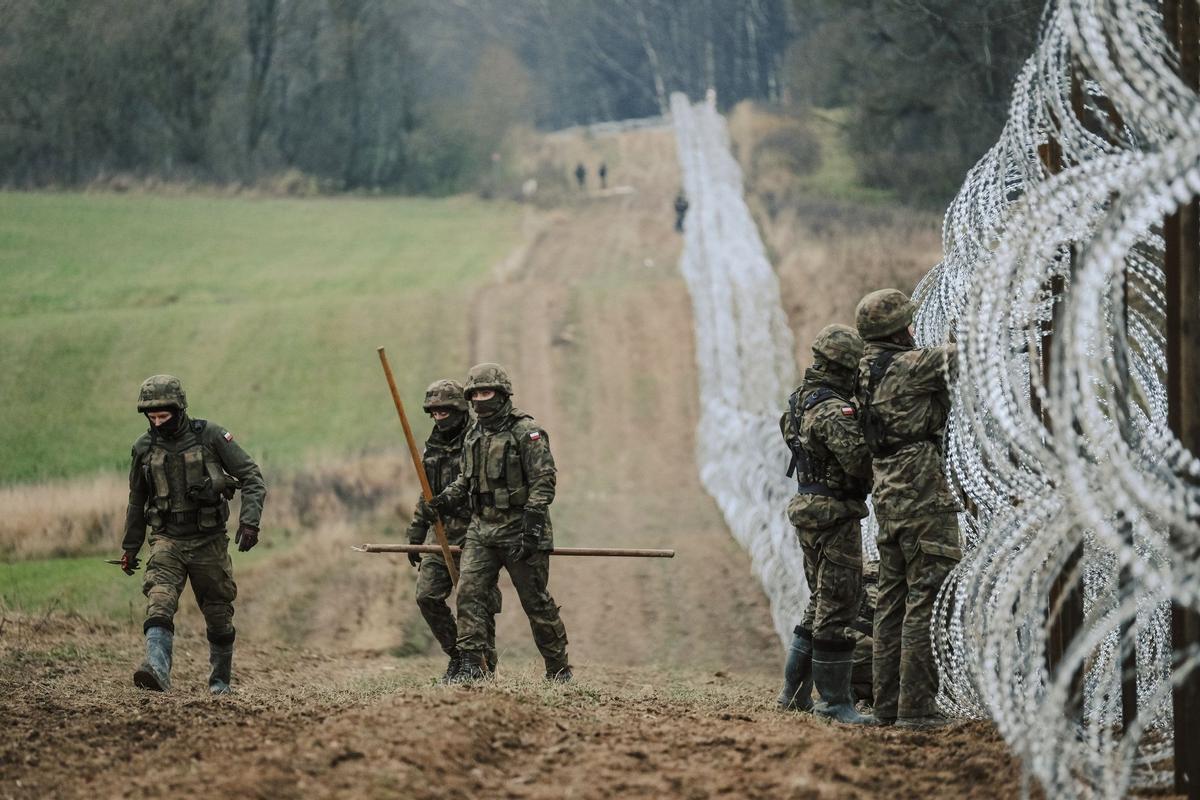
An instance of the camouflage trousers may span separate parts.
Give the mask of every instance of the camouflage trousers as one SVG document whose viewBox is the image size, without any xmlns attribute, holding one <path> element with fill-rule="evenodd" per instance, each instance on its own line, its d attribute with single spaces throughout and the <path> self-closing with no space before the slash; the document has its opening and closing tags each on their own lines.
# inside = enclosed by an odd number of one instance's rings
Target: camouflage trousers
<svg viewBox="0 0 1200 800">
<path fill-rule="evenodd" d="M 213 535 L 182 538 L 173 538 L 162 535 L 151 535 L 142 591 L 147 598 L 145 628 L 157 626 L 173 629 L 173 619 L 178 609 L 179 598 L 185 584 L 190 581 L 193 593 L 205 619 L 208 640 L 218 644 L 231 643 L 235 634 L 232 620 L 237 589 L 232 573 L 232 565 L 228 550 L 229 539 L 225 532 Z"/>
<path fill-rule="evenodd" d="M 458 631 L 454 615 L 446 602 L 454 587 L 443 556 L 428 554 L 422 556 L 416 583 L 416 602 L 433 635 L 447 655 L 456 652 Z M 495 615 L 500 613 L 502 600 L 498 585 L 493 584 L 490 594 L 491 612 L 486 621 L 487 631 L 487 645 L 484 650 L 489 665 L 495 667 L 497 660 L 495 645 Z M 461 555 L 455 555 L 455 566 L 461 566 Z"/>
<path fill-rule="evenodd" d="M 803 555 L 805 573 L 811 594 L 801 625 L 811 631 L 814 642 L 841 641 L 851 638 L 851 627 L 858 614 L 861 600 L 862 565 L 861 527 L 858 519 L 848 519 L 831 526 L 817 529 L 797 528 Z"/>
<path fill-rule="evenodd" d="M 856 700 L 862 700 L 873 706 L 873 624 L 878 592 L 878 575 L 879 561 L 864 563 L 857 616 L 850 628 L 851 637 L 855 643 L 852 676 L 852 688 Z"/>
<path fill-rule="evenodd" d="M 460 581 L 457 605 L 458 615 L 458 649 L 465 653 L 485 653 L 488 645 L 488 632 L 491 628 L 492 604 L 491 593 L 496 587 L 501 567 L 507 569 L 524 611 L 528 618 L 535 643 L 546 663 L 547 669 L 556 671 L 568 667 L 566 632 L 557 605 L 548 590 L 549 555 L 542 551 L 526 562 L 516 561 L 508 547 L 490 547 L 468 540 L 461 557 Z"/>
<path fill-rule="evenodd" d="M 961 557 L 957 516 L 954 512 L 892 519 L 880 518 L 878 540 L 880 555 L 878 596 L 873 631 L 873 677 L 876 715 L 884 719 L 909 718 L 937 714 L 938 677 L 932 653 L 930 628 L 934 603 L 942 584 Z"/>
</svg>

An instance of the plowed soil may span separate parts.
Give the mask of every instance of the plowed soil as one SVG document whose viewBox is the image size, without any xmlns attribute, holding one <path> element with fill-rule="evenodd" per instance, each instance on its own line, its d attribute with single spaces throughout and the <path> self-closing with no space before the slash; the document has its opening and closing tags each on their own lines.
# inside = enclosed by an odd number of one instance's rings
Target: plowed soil
<svg viewBox="0 0 1200 800">
<path fill-rule="evenodd" d="M 527 243 L 501 266 L 462 316 L 471 331 L 471 361 L 499 360 L 513 373 L 517 403 L 548 429 L 561 476 L 553 514 L 560 545 L 667 547 L 679 550 L 675 560 L 557 559 L 550 582 L 567 626 L 577 681 L 564 687 L 545 684 L 523 615 L 507 580 L 498 634 L 502 654 L 498 681 L 477 687 L 440 687 L 433 680 L 443 669 L 411 601 L 413 573 L 401 557 L 350 555 L 348 542 L 400 537 L 396 522 L 386 529 L 347 523 L 323 527 L 268 561 L 240 571 L 234 696 L 212 699 L 205 690 L 206 646 L 190 595 L 182 603 L 171 693 L 134 690 L 129 676 L 140 657 L 140 629 L 133 611 L 128 624 L 102 623 L 76 614 L 0 615 L 0 797 L 167 797 L 660 798 L 1012 797 L 1019 792 L 1019 772 L 995 734 L 977 722 L 934 733 L 852 729 L 772 709 L 783 652 L 771 626 L 767 604 L 712 500 L 700 488 L 693 454 L 698 406 L 689 297 L 676 268 L 680 248 L 670 204 L 679 183 L 672 133 L 666 129 L 549 142 L 563 163 L 607 158 L 611 185 L 633 189 L 583 196 L 557 210 L 529 212 Z"/>
</svg>

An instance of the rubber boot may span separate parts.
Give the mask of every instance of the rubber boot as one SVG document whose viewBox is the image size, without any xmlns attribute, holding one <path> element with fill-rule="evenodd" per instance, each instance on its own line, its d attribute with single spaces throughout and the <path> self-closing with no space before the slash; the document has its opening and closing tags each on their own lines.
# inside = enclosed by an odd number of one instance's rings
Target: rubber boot
<svg viewBox="0 0 1200 800">
<path fill-rule="evenodd" d="M 879 725 L 876 717 L 860 715 L 854 706 L 851 690 L 851 678 L 853 667 L 853 641 L 846 640 L 819 640 L 815 642 L 812 659 L 812 672 L 815 685 L 823 701 L 814 706 L 815 713 L 846 724 L 867 725 Z"/>
<path fill-rule="evenodd" d="M 440 684 L 446 684 L 451 683 L 459 671 L 461 666 L 461 657 L 458 650 L 456 649 L 449 654 L 449 662 L 445 672 L 438 682 Z"/>
<path fill-rule="evenodd" d="M 165 627 L 154 626 L 145 630 L 146 648 L 146 658 L 134 673 L 134 686 L 155 691 L 166 691 L 170 689 L 170 675 L 172 659 L 173 632 Z"/>
<path fill-rule="evenodd" d="M 455 675 L 449 682 L 453 684 L 468 684 L 480 682 L 490 678 L 490 674 L 484 666 L 482 655 L 478 653 L 460 651 L 460 666 Z"/>
<path fill-rule="evenodd" d="M 231 672 L 234 646 L 232 641 L 226 644 L 217 644 L 209 642 L 211 672 L 209 679 L 209 691 L 215 695 L 223 695 L 231 693 Z"/>
<path fill-rule="evenodd" d="M 800 711 L 809 712 L 813 709 L 812 694 L 813 683 L 812 674 L 812 647 L 811 632 L 807 629 L 797 625 L 794 630 L 794 638 L 789 650 L 784 672 L 784 683 L 777 702 L 780 711 Z"/>
</svg>

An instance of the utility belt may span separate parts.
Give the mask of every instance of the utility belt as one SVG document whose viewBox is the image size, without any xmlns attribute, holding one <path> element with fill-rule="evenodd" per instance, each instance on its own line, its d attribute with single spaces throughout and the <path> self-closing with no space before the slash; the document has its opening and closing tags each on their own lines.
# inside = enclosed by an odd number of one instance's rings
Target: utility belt
<svg viewBox="0 0 1200 800">
<path fill-rule="evenodd" d="M 932 434 L 928 434 L 918 438 L 902 440 L 893 444 L 872 449 L 872 456 L 875 458 L 887 458 L 895 455 L 901 450 L 909 445 L 918 444 L 922 442 L 929 442 L 933 444 L 940 454 L 942 451 L 943 443 L 941 435 Z"/>
<path fill-rule="evenodd" d="M 834 489 L 823 483 L 816 482 L 805 483 L 798 482 L 797 494 L 807 494 L 827 497 L 842 501 L 864 501 L 867 495 L 865 491 L 849 489 Z"/>
<path fill-rule="evenodd" d="M 193 527 L 202 531 L 215 531 L 223 528 L 228 518 L 228 505 L 218 504 L 185 511 L 178 511 L 160 510 L 151 505 L 147 509 L 148 520 L 153 528 L 160 529 L 168 525 L 186 528 Z"/>
<path fill-rule="evenodd" d="M 473 513 L 478 513 L 490 509 L 503 511 L 515 508 L 521 508 L 525 505 L 528 493 L 525 487 L 517 490 L 498 489 L 488 492 L 472 492 L 469 496 L 468 504 Z"/>
</svg>

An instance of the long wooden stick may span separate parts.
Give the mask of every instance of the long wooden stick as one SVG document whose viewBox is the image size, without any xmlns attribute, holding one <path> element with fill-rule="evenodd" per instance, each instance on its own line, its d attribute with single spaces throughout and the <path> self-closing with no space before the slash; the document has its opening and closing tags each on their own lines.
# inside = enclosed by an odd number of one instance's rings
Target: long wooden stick
<svg viewBox="0 0 1200 800">
<path fill-rule="evenodd" d="M 665 549 L 592 548 L 555 548 L 548 553 L 555 556 L 630 557 L 659 558 L 674 558 L 675 550 Z M 365 544 L 352 547 L 358 552 L 375 553 L 442 553 L 437 545 L 389 544 Z M 460 553 L 462 548 L 457 546 L 450 546 L 450 553 Z"/>
<path fill-rule="evenodd" d="M 398 415 L 401 422 L 413 462 L 421 484 L 423 495 L 426 501 L 432 500 L 433 493 L 413 434 L 389 363 L 383 346 L 379 346 L 377 350 Z M 458 582 L 458 570 L 452 557 L 452 549 L 446 536 L 442 521 L 436 516 L 434 522 L 435 535 L 439 543 L 437 547 L 430 546 L 432 552 L 441 552 L 452 581 L 452 585 L 456 587 Z"/>
</svg>

